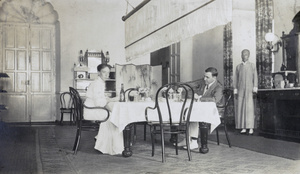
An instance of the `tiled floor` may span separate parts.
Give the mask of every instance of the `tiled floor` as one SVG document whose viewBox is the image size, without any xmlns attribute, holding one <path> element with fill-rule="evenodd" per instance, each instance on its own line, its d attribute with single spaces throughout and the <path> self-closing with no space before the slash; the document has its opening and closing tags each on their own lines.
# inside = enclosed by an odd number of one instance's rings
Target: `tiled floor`
<svg viewBox="0 0 300 174">
<path fill-rule="evenodd" d="M 273 174 L 277 173 L 286 174 L 300 174 L 300 161 L 293 160 L 264 154 L 251 151 L 236 147 L 229 148 L 227 145 L 221 144 L 219 147 L 215 142 L 209 141 L 209 146 L 210 150 L 208 154 L 200 154 L 197 150 L 193 150 L 192 157 L 192 161 L 188 161 L 186 150 L 180 150 L 178 156 L 175 155 L 175 151 L 171 144 L 167 143 L 166 148 L 167 163 L 161 163 L 161 152 L 159 142 L 156 147 L 155 156 L 151 158 L 151 147 L 148 135 L 147 141 L 143 141 L 142 135 L 139 135 L 137 140 L 133 147 L 133 157 L 125 158 L 119 155 L 115 156 L 103 155 L 93 149 L 94 142 L 93 138 L 96 132 L 84 132 L 78 153 L 75 155 L 71 152 L 75 134 L 75 126 L 44 126 L 42 127 L 34 127 L 36 131 L 35 136 L 36 145 L 35 147 L 37 168 L 36 172 L 29 172 L 27 173 L 62 174 L 72 174 L 121 173 L 145 174 L 182 173 L 219 174 L 239 174 L 243 173 L 260 174 Z M 20 173 L 16 166 L 8 173 Z M 14 159 L 20 163 L 26 162 L 16 159 Z"/>
</svg>

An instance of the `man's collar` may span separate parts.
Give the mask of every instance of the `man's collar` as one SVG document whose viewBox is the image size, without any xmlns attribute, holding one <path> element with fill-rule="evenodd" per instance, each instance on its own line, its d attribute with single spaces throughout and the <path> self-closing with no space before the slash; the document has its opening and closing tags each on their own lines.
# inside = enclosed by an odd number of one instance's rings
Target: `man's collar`
<svg viewBox="0 0 300 174">
<path fill-rule="evenodd" d="M 208 84 L 208 88 L 214 84 L 217 80 L 215 79 L 212 83 Z"/>
<path fill-rule="evenodd" d="M 243 66 L 244 65 L 248 63 L 248 61 L 244 62 L 242 61 Z"/>
</svg>

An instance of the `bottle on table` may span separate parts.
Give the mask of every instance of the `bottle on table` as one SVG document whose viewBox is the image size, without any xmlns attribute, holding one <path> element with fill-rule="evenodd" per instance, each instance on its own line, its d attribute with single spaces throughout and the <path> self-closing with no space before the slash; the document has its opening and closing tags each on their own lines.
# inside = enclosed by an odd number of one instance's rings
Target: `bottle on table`
<svg viewBox="0 0 300 174">
<path fill-rule="evenodd" d="M 125 85 L 121 84 L 120 96 L 120 100 L 118 101 L 122 102 L 125 102 L 125 95 L 124 86 Z"/>
</svg>

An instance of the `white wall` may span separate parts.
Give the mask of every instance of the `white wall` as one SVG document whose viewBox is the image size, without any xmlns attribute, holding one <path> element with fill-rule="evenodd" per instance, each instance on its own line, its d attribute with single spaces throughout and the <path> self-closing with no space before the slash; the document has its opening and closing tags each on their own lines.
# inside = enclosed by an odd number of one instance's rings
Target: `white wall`
<svg viewBox="0 0 300 174">
<path fill-rule="evenodd" d="M 188 38 L 186 39 L 181 41 L 180 44 L 180 80 L 184 82 L 193 80 L 193 38 Z"/>
<path fill-rule="evenodd" d="M 250 54 L 249 61 L 253 63 L 256 63 L 256 38 L 255 5 L 255 1 L 253 0 L 243 0 L 244 3 L 242 3 L 238 0 L 233 0 L 233 9 L 232 26 L 233 48 L 233 73 L 234 75 L 235 71 L 237 65 L 242 62 L 241 57 L 241 51 L 244 49 L 248 49 L 250 50 Z"/>
<path fill-rule="evenodd" d="M 204 73 L 207 68 L 210 67 L 214 67 L 219 71 L 218 79 L 223 85 L 223 32 L 224 26 L 218 26 L 201 34 L 194 36 L 193 43 L 193 58 L 192 62 L 193 70 L 193 80 L 199 79 L 203 77 L 204 77 Z"/>
<path fill-rule="evenodd" d="M 60 28 L 61 54 L 61 91 L 68 91 L 69 86 L 73 86 L 73 67 L 74 63 L 78 63 L 79 50 L 87 51 L 85 50 L 98 50 L 109 51 L 111 60 L 110 64 L 121 63 L 119 64 L 125 63 L 125 52 L 124 45 L 125 41 L 124 30 L 124 22 L 120 19 L 126 13 L 126 2 L 117 0 L 86 0 L 82 1 L 78 0 L 49 0 L 59 15 Z"/>
</svg>

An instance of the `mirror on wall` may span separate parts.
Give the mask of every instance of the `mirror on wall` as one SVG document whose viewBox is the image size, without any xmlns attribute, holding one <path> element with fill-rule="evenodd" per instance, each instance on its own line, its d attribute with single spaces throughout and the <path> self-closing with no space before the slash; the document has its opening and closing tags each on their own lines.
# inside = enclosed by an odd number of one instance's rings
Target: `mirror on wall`
<svg viewBox="0 0 300 174">
<path fill-rule="evenodd" d="M 283 50 L 282 51 L 283 55 L 282 56 L 283 66 L 281 67 L 281 71 L 286 71 L 295 72 L 295 76 L 292 78 L 288 79 L 290 84 L 291 83 L 296 83 L 296 86 L 299 86 L 298 81 L 298 80 L 300 76 L 300 65 L 299 54 L 300 48 L 299 50 L 300 43 L 299 45 L 300 23 L 300 12 L 298 12 L 295 16 L 292 21 L 294 25 L 293 29 L 287 34 L 283 32 L 281 37 L 282 41 L 282 46 Z"/>
</svg>

